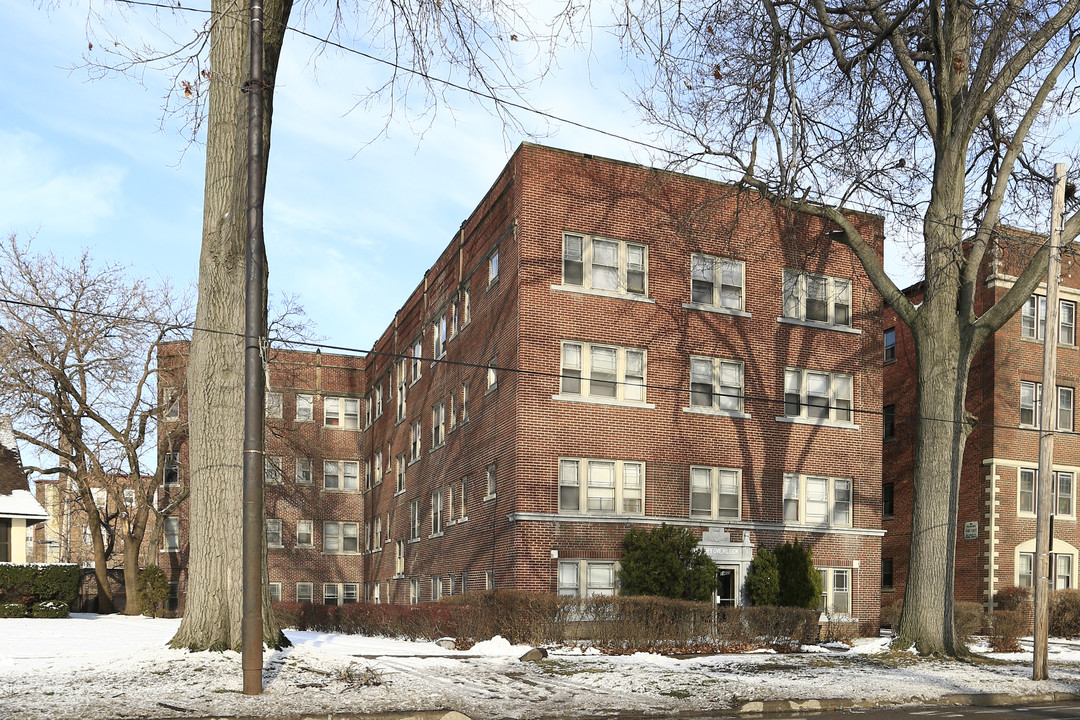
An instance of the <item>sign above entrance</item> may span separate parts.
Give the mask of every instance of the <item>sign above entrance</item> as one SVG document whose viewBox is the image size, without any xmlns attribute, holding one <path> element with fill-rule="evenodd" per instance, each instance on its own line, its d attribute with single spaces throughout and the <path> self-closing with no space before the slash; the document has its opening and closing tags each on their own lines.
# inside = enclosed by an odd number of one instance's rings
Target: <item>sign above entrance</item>
<svg viewBox="0 0 1080 720">
<path fill-rule="evenodd" d="M 726 562 L 749 563 L 753 558 L 753 547 L 750 542 L 749 532 L 743 531 L 741 543 L 733 543 L 730 538 L 730 533 L 718 528 L 711 528 L 703 533 L 700 548 L 716 563 Z"/>
</svg>

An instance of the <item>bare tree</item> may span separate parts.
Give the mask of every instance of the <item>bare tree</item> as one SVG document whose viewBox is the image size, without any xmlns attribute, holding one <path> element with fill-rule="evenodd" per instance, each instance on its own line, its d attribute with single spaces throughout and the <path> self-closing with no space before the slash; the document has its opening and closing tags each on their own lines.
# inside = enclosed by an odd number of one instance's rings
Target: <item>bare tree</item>
<svg viewBox="0 0 1080 720">
<path fill-rule="evenodd" d="M 163 457 L 154 446 L 163 407 L 158 398 L 156 352 L 161 342 L 184 326 L 183 308 L 167 285 L 153 286 L 130 278 L 120 265 L 96 267 L 87 253 L 70 265 L 52 255 L 35 254 L 12 235 L 0 248 L 0 351 L 7 360 L 0 367 L 0 409 L 14 418 L 17 438 L 34 447 L 40 460 L 28 469 L 44 475 L 60 475 L 85 514 L 87 533 L 92 542 L 100 612 L 113 612 L 113 600 L 106 574 L 108 558 L 117 550 L 123 554 L 127 614 L 138 614 L 137 584 L 142 546 L 152 519 L 162 514 L 153 501 L 164 471 Z"/>
<path fill-rule="evenodd" d="M 1080 47 L 1079 0 L 900 1 L 740 0 L 642 1 L 625 5 L 623 35 L 657 72 L 644 80 L 641 106 L 683 156 L 721 166 L 723 174 L 793 209 L 828 219 L 841 229 L 833 238 L 854 250 L 881 295 L 913 332 L 918 358 L 917 434 L 914 475 L 915 499 L 910 567 L 899 637 L 926 652 L 963 653 L 953 627 L 953 580 L 959 481 L 965 442 L 977 419 L 964 409 L 969 371 L 975 353 L 1023 304 L 1045 274 L 1047 250 L 1027 236 L 1013 246 L 999 228 L 1006 224 L 1045 229 L 1053 151 L 1077 150 L 1063 144 L 1064 118 L 1078 110 L 1076 54 Z M 920 304 L 913 304 L 888 276 L 874 247 L 841 212 L 857 202 L 887 207 L 892 230 L 922 239 L 915 246 L 922 259 L 926 290 Z M 1018 276 L 1010 290 L 990 309 L 975 308 L 976 283 L 991 261 L 1008 255 Z M 1075 208 L 1063 223 L 1065 243 L 1076 238 L 1080 224 Z"/>
</svg>

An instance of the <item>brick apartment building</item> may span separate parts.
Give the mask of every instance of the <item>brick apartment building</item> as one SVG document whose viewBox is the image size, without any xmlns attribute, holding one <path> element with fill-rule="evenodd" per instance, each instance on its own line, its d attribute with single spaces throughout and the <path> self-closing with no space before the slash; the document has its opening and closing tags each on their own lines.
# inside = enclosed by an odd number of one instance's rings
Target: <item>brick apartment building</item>
<svg viewBox="0 0 1080 720">
<path fill-rule="evenodd" d="M 691 527 L 721 567 L 721 602 L 742 603 L 742 582 L 755 550 L 796 538 L 810 545 L 825 577 L 828 608 L 875 624 L 880 603 L 880 301 L 852 254 L 827 238 L 828 227 L 816 219 L 783 212 L 758 196 L 702 179 L 528 144 L 521 147 L 376 343 L 368 367 L 365 425 L 364 560 L 365 598 L 402 604 L 488 586 L 582 595 L 613 592 L 623 536 L 629 527 L 668 524 Z M 881 218 L 854 214 L 853 221 L 880 246 Z"/>
<path fill-rule="evenodd" d="M 1022 309 L 985 344 L 972 363 L 966 407 L 979 421 L 968 440 L 962 469 L 956 545 L 955 600 L 977 602 L 992 610 L 993 595 L 1006 586 L 1033 586 L 1036 500 L 1043 344 L 1046 320 L 1046 291 L 1043 283 Z M 902 602 L 907 573 L 911 531 L 915 396 L 915 351 L 912 336 L 890 308 L 884 310 L 885 365 L 883 371 L 884 419 L 883 526 L 887 532 L 882 545 L 882 605 Z M 1080 284 L 1071 255 L 1063 260 L 1059 332 L 1057 390 L 1059 400 L 1056 424 L 1053 489 L 1054 534 L 1051 588 L 1075 588 L 1080 537 L 1076 522 L 1077 480 L 1080 469 L 1080 443 L 1075 435 L 1074 400 L 1080 374 L 1080 357 L 1076 341 L 1076 311 L 1080 296 Z M 979 315 L 1007 292 L 1034 246 L 1029 240 L 1002 245 L 989 259 L 978 283 L 975 312 Z M 917 302 L 923 288 L 917 284 L 906 292 Z"/>
<path fill-rule="evenodd" d="M 512 588 L 577 595 L 614 592 L 623 536 L 633 526 L 677 525 L 691 528 L 721 568 L 720 603 L 744 603 L 743 580 L 756 549 L 796 539 L 809 544 L 824 575 L 828 610 L 874 626 L 880 606 L 881 510 L 881 302 L 853 255 L 829 238 L 826 223 L 775 208 L 758 195 L 695 177 L 528 144 L 520 146 L 494 184 L 389 324 L 366 359 L 314 353 L 280 352 L 271 361 L 267 452 L 280 469 L 280 486 L 268 480 L 266 517 L 272 590 L 280 599 L 335 603 L 356 600 L 408 603 L 484 588 Z M 851 219 L 881 250 L 881 218 L 853 213 Z M 177 518 L 175 557 L 183 566 L 186 518 Z M 177 454 L 182 483 L 186 449 Z"/>
</svg>

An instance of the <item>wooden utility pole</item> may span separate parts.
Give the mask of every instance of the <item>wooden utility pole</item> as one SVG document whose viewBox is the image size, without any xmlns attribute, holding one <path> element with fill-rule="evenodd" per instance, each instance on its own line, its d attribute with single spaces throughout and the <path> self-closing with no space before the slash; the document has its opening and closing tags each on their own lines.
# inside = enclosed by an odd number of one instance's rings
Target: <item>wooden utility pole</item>
<svg viewBox="0 0 1080 720">
<path fill-rule="evenodd" d="M 1036 545 L 1034 595 L 1033 681 L 1048 679 L 1048 631 L 1050 576 L 1050 518 L 1053 510 L 1052 505 L 1054 428 L 1057 408 L 1056 365 L 1059 313 L 1060 253 L 1066 174 L 1066 164 L 1060 162 L 1054 166 L 1055 177 L 1049 238 L 1049 247 L 1042 383 L 1042 400 L 1040 416 Z"/>
<path fill-rule="evenodd" d="M 263 637 L 262 594 L 262 557 L 264 549 L 263 514 L 265 383 L 263 358 L 266 322 L 265 285 L 264 279 L 265 257 L 263 230 L 264 171 L 263 162 L 263 23 L 262 0 L 250 0 L 249 80 L 246 89 L 248 98 L 247 231 L 245 266 L 245 315 L 244 424 L 242 550 L 242 608 L 241 641 L 244 694 L 255 695 L 262 693 Z"/>
</svg>

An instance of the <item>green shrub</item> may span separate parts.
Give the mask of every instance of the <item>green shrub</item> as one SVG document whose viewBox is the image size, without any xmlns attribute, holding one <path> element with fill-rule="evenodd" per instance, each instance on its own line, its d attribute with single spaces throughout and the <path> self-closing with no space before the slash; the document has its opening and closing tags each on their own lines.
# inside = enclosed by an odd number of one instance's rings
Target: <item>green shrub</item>
<svg viewBox="0 0 1080 720">
<path fill-rule="evenodd" d="M 33 618 L 65 618 L 69 617 L 69 607 L 66 603 L 55 601 L 46 601 L 37 603 L 33 606 L 31 614 Z"/>
<path fill-rule="evenodd" d="M 780 586 L 779 571 L 775 554 L 767 548 L 759 548 L 747 571 L 746 582 L 746 588 L 752 604 L 758 606 L 776 606 L 779 602 Z"/>
<path fill-rule="evenodd" d="M 822 582 L 820 574 L 814 565 L 810 549 L 796 541 L 778 546 L 775 550 L 779 577 L 779 592 L 778 605 L 812 609 L 819 607 L 821 602 Z"/>
<path fill-rule="evenodd" d="M 1075 589 L 1053 591 L 1049 597 L 1049 635 L 1054 637 L 1069 638 L 1080 637 L 1080 590 Z"/>
<path fill-rule="evenodd" d="M 21 603 L 9 603 L 0 603 L 0 618 L 23 618 L 27 616 L 27 609 L 25 605 Z"/>
<path fill-rule="evenodd" d="M 1 564 L 0 569 L 0 603 L 16 602 L 28 605 L 38 602 L 55 601 L 66 603 L 69 607 L 74 605 L 78 598 L 81 576 L 79 568 L 74 565 L 44 564 Z"/>
<path fill-rule="evenodd" d="M 716 565 L 698 546 L 698 542 L 690 529 L 663 524 L 659 527 L 646 530 L 631 528 L 624 539 L 624 550 L 619 573 L 623 593 L 627 595 L 649 595 L 688 600 L 706 601 L 711 599 L 716 587 Z"/>
<path fill-rule="evenodd" d="M 142 614 L 154 617 L 163 617 L 166 611 L 169 595 L 168 579 L 165 573 L 159 566 L 150 565 L 140 571 L 137 586 L 139 607 Z"/>
</svg>

